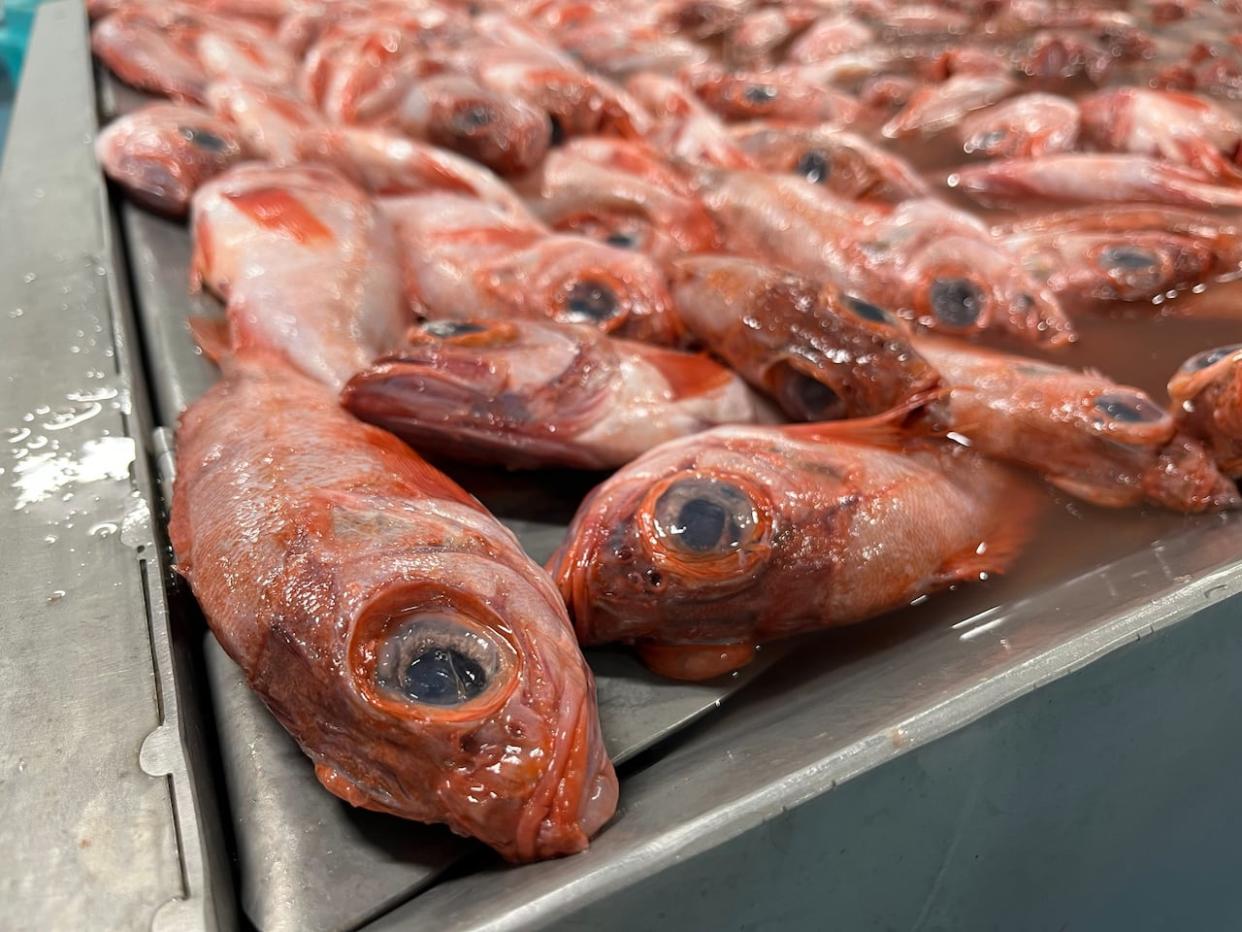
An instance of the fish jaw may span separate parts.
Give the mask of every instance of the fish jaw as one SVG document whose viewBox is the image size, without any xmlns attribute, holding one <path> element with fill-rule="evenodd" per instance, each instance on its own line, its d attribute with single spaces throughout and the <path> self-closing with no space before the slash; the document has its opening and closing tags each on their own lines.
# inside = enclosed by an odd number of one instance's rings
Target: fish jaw
<svg viewBox="0 0 1242 932">
<path fill-rule="evenodd" d="M 1168 386 L 1174 415 L 1184 430 L 1208 446 L 1222 472 L 1233 478 L 1242 477 L 1242 347 L 1232 346 L 1200 353 L 1188 360 L 1171 379 Z"/>
</svg>

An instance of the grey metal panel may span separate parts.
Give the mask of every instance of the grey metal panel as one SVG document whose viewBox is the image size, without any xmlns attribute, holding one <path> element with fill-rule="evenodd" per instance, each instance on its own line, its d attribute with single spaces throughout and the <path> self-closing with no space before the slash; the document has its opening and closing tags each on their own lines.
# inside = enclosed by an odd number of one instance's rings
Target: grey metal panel
<svg viewBox="0 0 1242 932">
<path fill-rule="evenodd" d="M 44 5 L 36 22 L 0 181 L 0 301 L 3 363 L 0 420 L 6 440 L 0 462 L 0 641 L 0 849 L 0 925 L 7 929 L 96 928 L 204 929 L 216 926 L 215 899 L 207 895 L 209 857 L 199 825 L 201 799 L 184 750 L 189 726 L 182 717 L 163 588 L 164 568 L 154 524 L 140 374 L 135 371 L 121 283 L 115 273 L 110 221 L 93 151 L 95 113 L 84 12 L 77 2 Z"/>
</svg>

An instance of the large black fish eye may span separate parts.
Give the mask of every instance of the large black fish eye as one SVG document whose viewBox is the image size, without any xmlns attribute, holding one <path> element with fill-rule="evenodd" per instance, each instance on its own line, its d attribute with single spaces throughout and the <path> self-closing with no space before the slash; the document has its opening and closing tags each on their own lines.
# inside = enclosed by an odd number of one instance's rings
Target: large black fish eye
<svg viewBox="0 0 1242 932">
<path fill-rule="evenodd" d="M 205 151 L 216 153 L 226 151 L 229 147 L 229 143 L 220 136 L 205 129 L 187 126 L 181 126 L 179 130 L 180 135 L 191 144 Z"/>
<path fill-rule="evenodd" d="M 1191 357 L 1183 363 L 1181 370 L 1187 372 L 1194 372 L 1203 370 L 1211 366 L 1242 349 L 1242 343 L 1229 346 L 1220 347 L 1202 352 Z"/>
<path fill-rule="evenodd" d="M 955 278 L 953 279 L 937 279 L 931 284 L 930 295 L 931 307 L 936 317 L 945 324 L 952 327 L 968 327 L 975 323 L 983 310 L 984 296 L 980 289 L 972 282 L 966 279 Z"/>
<path fill-rule="evenodd" d="M 457 111 L 452 118 L 452 124 L 455 131 L 464 134 L 469 134 L 492 123 L 495 117 L 492 108 L 484 104 L 475 104 Z"/>
<path fill-rule="evenodd" d="M 753 84 L 747 86 L 743 92 L 743 96 L 747 102 L 761 105 L 766 104 L 774 100 L 778 97 L 779 93 L 778 89 L 770 85 L 760 84 Z"/>
<path fill-rule="evenodd" d="M 482 332 L 487 328 L 482 325 L 465 321 L 443 320 L 426 321 L 420 328 L 429 335 L 442 339 L 448 339 L 460 336 Z"/>
<path fill-rule="evenodd" d="M 822 421 L 843 418 L 846 413 L 845 402 L 833 388 L 791 367 L 787 367 L 778 377 L 777 393 L 782 406 L 790 415 L 808 421 Z"/>
<path fill-rule="evenodd" d="M 1166 412 L 1145 396 L 1137 393 L 1112 392 L 1100 395 L 1093 400 L 1093 406 L 1109 420 L 1119 423 L 1131 424 L 1136 423 L 1155 423 L 1166 417 Z"/>
<path fill-rule="evenodd" d="M 831 176 L 831 165 L 824 150 L 812 149 L 805 152 L 799 159 L 794 168 L 795 173 L 813 183 L 822 183 Z"/>
<path fill-rule="evenodd" d="M 1158 265 L 1160 260 L 1152 251 L 1129 245 L 1121 245 L 1106 248 L 1100 251 L 1097 257 L 1097 264 L 1104 269 L 1113 269 L 1121 271 L 1133 271 L 1149 269 Z"/>
<path fill-rule="evenodd" d="M 375 669 L 375 682 L 384 691 L 419 704 L 444 707 L 464 704 L 485 692 L 500 667 L 499 649 L 487 637 L 447 617 L 426 616 L 409 620 L 387 638 L 380 648 Z"/>
<path fill-rule="evenodd" d="M 891 323 L 893 319 L 887 312 L 875 305 L 856 297 L 848 295 L 845 298 L 847 304 L 856 315 L 871 322 L 884 323 Z"/>
<path fill-rule="evenodd" d="M 607 285 L 590 279 L 586 279 L 573 284 L 569 291 L 565 305 L 571 316 L 593 323 L 598 323 L 614 317 L 620 311 L 620 304 L 615 293 Z"/>
<path fill-rule="evenodd" d="M 662 538 L 680 550 L 697 555 L 707 555 L 733 552 L 748 541 L 753 532 L 756 521 L 754 505 L 743 491 L 730 483 L 704 478 L 688 478 L 673 483 L 656 501 L 654 515 L 657 531 Z"/>
</svg>

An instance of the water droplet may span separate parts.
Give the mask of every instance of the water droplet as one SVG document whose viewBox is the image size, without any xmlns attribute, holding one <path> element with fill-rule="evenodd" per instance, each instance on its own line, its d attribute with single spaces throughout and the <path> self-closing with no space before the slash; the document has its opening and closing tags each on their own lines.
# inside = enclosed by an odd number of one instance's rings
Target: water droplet
<svg viewBox="0 0 1242 932">
<path fill-rule="evenodd" d="M 37 279 L 37 274 L 33 272 L 28 272 L 23 275 L 23 282 L 27 284 L 34 283 Z"/>
<path fill-rule="evenodd" d="M 59 601 L 66 596 L 66 592 L 63 590 L 54 590 L 47 598 L 47 603 L 54 603 Z"/>
<path fill-rule="evenodd" d="M 44 198 L 46 192 L 41 188 L 35 188 L 32 193 L 32 197 L 37 200 L 40 200 Z"/>
<path fill-rule="evenodd" d="M 99 522 L 93 525 L 88 529 L 88 533 L 92 536 L 102 538 L 106 538 L 111 536 L 118 531 L 118 525 L 113 522 L 103 521 L 105 522 Z"/>
<path fill-rule="evenodd" d="M 49 534 L 43 538 L 44 542 L 50 545 L 56 543 L 59 538 L 55 535 Z"/>
<path fill-rule="evenodd" d="M 24 313 L 23 308 L 18 307 L 10 311 L 8 316 L 12 319 L 16 319 L 22 317 Z"/>
</svg>

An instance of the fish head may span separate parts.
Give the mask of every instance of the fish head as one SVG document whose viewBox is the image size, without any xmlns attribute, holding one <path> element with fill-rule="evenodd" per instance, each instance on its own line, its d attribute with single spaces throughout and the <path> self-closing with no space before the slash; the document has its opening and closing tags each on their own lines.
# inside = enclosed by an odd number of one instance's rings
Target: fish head
<svg viewBox="0 0 1242 932">
<path fill-rule="evenodd" d="M 577 236 L 556 235 L 543 238 L 526 249 L 518 250 L 486 267 L 481 285 L 506 304 L 565 323 L 590 325 L 604 332 L 656 343 L 675 344 L 682 336 L 662 271 L 648 256 Z"/>
<path fill-rule="evenodd" d="M 527 861 L 580 851 L 614 810 L 617 792 L 615 773 L 604 749 L 594 705 L 592 677 L 581 656 L 555 589 L 530 572 L 513 572 L 510 558 L 478 551 L 456 553 L 441 566 L 426 565 L 405 585 L 388 585 L 360 608 L 347 639 L 346 660 L 352 703 L 370 727 L 341 736 L 329 772 L 319 771 L 327 787 L 353 803 L 449 824 L 492 845 L 512 861 Z M 481 521 L 456 526 L 466 541 L 484 530 Z"/>
<path fill-rule="evenodd" d="M 1035 282 L 1026 272 L 1017 256 L 987 238 L 950 234 L 916 249 L 903 275 L 908 300 L 918 323 L 932 330 L 963 335 L 990 331 L 1011 335 L 1030 342 L 1058 345 L 1073 339 L 1073 328 L 1051 291 Z"/>
<path fill-rule="evenodd" d="M 1188 359 L 1173 376 L 1168 386 L 1174 412 L 1187 429 L 1209 443 L 1216 453 L 1222 469 L 1233 477 L 1242 474 L 1242 343 L 1204 351 Z"/>
<path fill-rule="evenodd" d="M 735 640 L 748 632 L 773 554 L 778 495 L 784 494 L 783 464 L 755 454 L 741 429 L 717 429 L 690 439 L 663 445 L 619 472 L 591 493 L 578 510 L 563 547 L 548 566 L 566 601 L 580 640 L 587 644 L 647 636 L 670 642 Z"/>
</svg>

